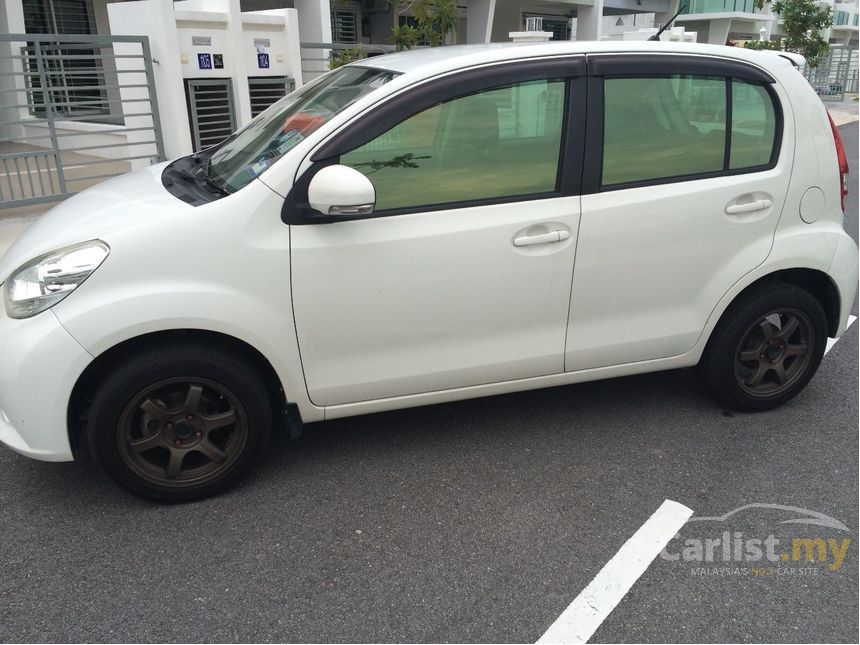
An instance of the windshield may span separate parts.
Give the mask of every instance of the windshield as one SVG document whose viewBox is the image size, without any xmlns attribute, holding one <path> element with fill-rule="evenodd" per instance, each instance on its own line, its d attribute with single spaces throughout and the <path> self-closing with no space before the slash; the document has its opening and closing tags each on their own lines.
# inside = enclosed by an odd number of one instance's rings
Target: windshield
<svg viewBox="0 0 860 645">
<path fill-rule="evenodd" d="M 293 147 L 339 112 L 363 96 L 391 80 L 396 74 L 385 70 L 348 66 L 331 72 L 312 83 L 278 101 L 256 117 L 245 128 L 231 136 L 213 149 L 207 163 L 208 176 L 229 192 L 235 192 L 257 177 Z"/>
</svg>

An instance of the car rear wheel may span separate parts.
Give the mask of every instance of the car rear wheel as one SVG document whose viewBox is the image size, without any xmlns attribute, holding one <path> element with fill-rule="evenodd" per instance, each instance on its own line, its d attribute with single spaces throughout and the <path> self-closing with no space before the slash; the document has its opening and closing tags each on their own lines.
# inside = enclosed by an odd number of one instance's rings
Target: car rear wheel
<svg viewBox="0 0 860 645">
<path fill-rule="evenodd" d="M 790 284 L 774 282 L 755 289 L 743 295 L 726 312 L 712 335 L 698 368 L 699 374 L 708 389 L 723 403 L 731 408 L 743 411 L 761 411 L 775 408 L 797 395 L 814 375 L 823 357 L 827 335 L 826 317 L 820 304 L 809 292 Z"/>
<path fill-rule="evenodd" d="M 165 347 L 129 358 L 109 374 L 96 393 L 88 417 L 87 433 L 90 449 L 97 460 L 119 483 L 136 494 L 160 501 L 177 502 L 203 498 L 224 490 L 246 474 L 268 442 L 272 422 L 270 402 L 266 388 L 254 370 L 240 357 L 230 352 L 191 344 Z"/>
</svg>

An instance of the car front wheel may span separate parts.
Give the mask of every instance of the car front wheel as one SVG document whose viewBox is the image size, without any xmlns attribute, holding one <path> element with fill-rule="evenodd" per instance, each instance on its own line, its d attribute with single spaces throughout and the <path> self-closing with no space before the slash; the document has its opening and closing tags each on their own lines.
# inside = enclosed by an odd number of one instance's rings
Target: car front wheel
<svg viewBox="0 0 860 645">
<path fill-rule="evenodd" d="M 136 494 L 159 501 L 178 502 L 208 497 L 232 485 L 249 470 L 268 442 L 271 428 L 271 404 L 266 388 L 252 368 L 238 355 L 215 348 L 191 344 L 167 346 L 131 357 L 109 374 L 95 395 L 88 417 L 87 433 L 90 449 L 97 460 L 119 483 Z"/>
<path fill-rule="evenodd" d="M 826 317 L 820 304 L 809 292 L 791 284 L 775 282 L 754 289 L 744 295 L 729 308 L 712 335 L 698 368 L 700 376 L 707 387 L 719 400 L 731 408 L 743 411 L 760 411 L 772 409 L 791 399 L 803 389 L 815 373 L 823 357 L 827 335 Z"/>
</svg>

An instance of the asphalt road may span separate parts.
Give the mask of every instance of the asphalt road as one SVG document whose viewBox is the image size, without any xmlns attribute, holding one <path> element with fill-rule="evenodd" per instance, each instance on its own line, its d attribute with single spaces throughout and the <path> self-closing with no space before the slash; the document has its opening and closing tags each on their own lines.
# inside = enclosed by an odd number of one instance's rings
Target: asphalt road
<svg viewBox="0 0 860 645">
<path fill-rule="evenodd" d="M 841 568 L 788 563 L 816 574 L 695 575 L 695 563 L 657 559 L 595 634 L 592 641 L 686 642 L 858 642 L 858 324 L 827 355 L 817 377 L 797 399 L 777 411 L 759 415 L 729 414 L 703 395 L 689 371 L 669 372 L 308 425 L 299 442 L 278 437 L 258 474 L 230 493 L 205 502 L 165 507 L 130 497 L 107 480 L 92 463 L 45 464 L 0 450 L 0 641 L 535 641 L 636 529 L 667 498 L 691 507 L 696 517 L 721 515 L 750 503 L 782 504 L 826 514 L 847 526 L 847 531 L 793 523 L 781 524 L 785 511 L 750 509 L 724 523 L 687 523 L 680 538 L 718 537 L 725 530 L 788 540 L 797 535 L 851 540 Z M 846 226 L 857 237 L 857 123 L 842 128 L 854 173 Z"/>
</svg>

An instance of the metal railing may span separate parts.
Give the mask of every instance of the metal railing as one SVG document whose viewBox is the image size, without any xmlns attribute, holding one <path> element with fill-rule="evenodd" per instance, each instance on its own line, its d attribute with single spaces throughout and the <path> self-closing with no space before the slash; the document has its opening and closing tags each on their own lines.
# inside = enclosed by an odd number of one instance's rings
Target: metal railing
<svg viewBox="0 0 860 645">
<path fill-rule="evenodd" d="M 686 4 L 682 12 L 683 15 L 689 14 L 712 13 L 737 12 L 750 13 L 761 13 L 756 8 L 753 0 L 689 0 Z"/>
<path fill-rule="evenodd" d="M 856 82 L 857 50 L 843 45 L 831 45 L 825 57 L 815 68 L 806 68 L 802 70 L 804 75 L 822 100 L 839 102 L 844 100 L 846 92 L 856 91 Z"/>
<path fill-rule="evenodd" d="M 59 200 L 99 181 L 165 158 L 148 38 L 131 36 L 35 34 L 0 34 L 0 209 Z"/>
</svg>

